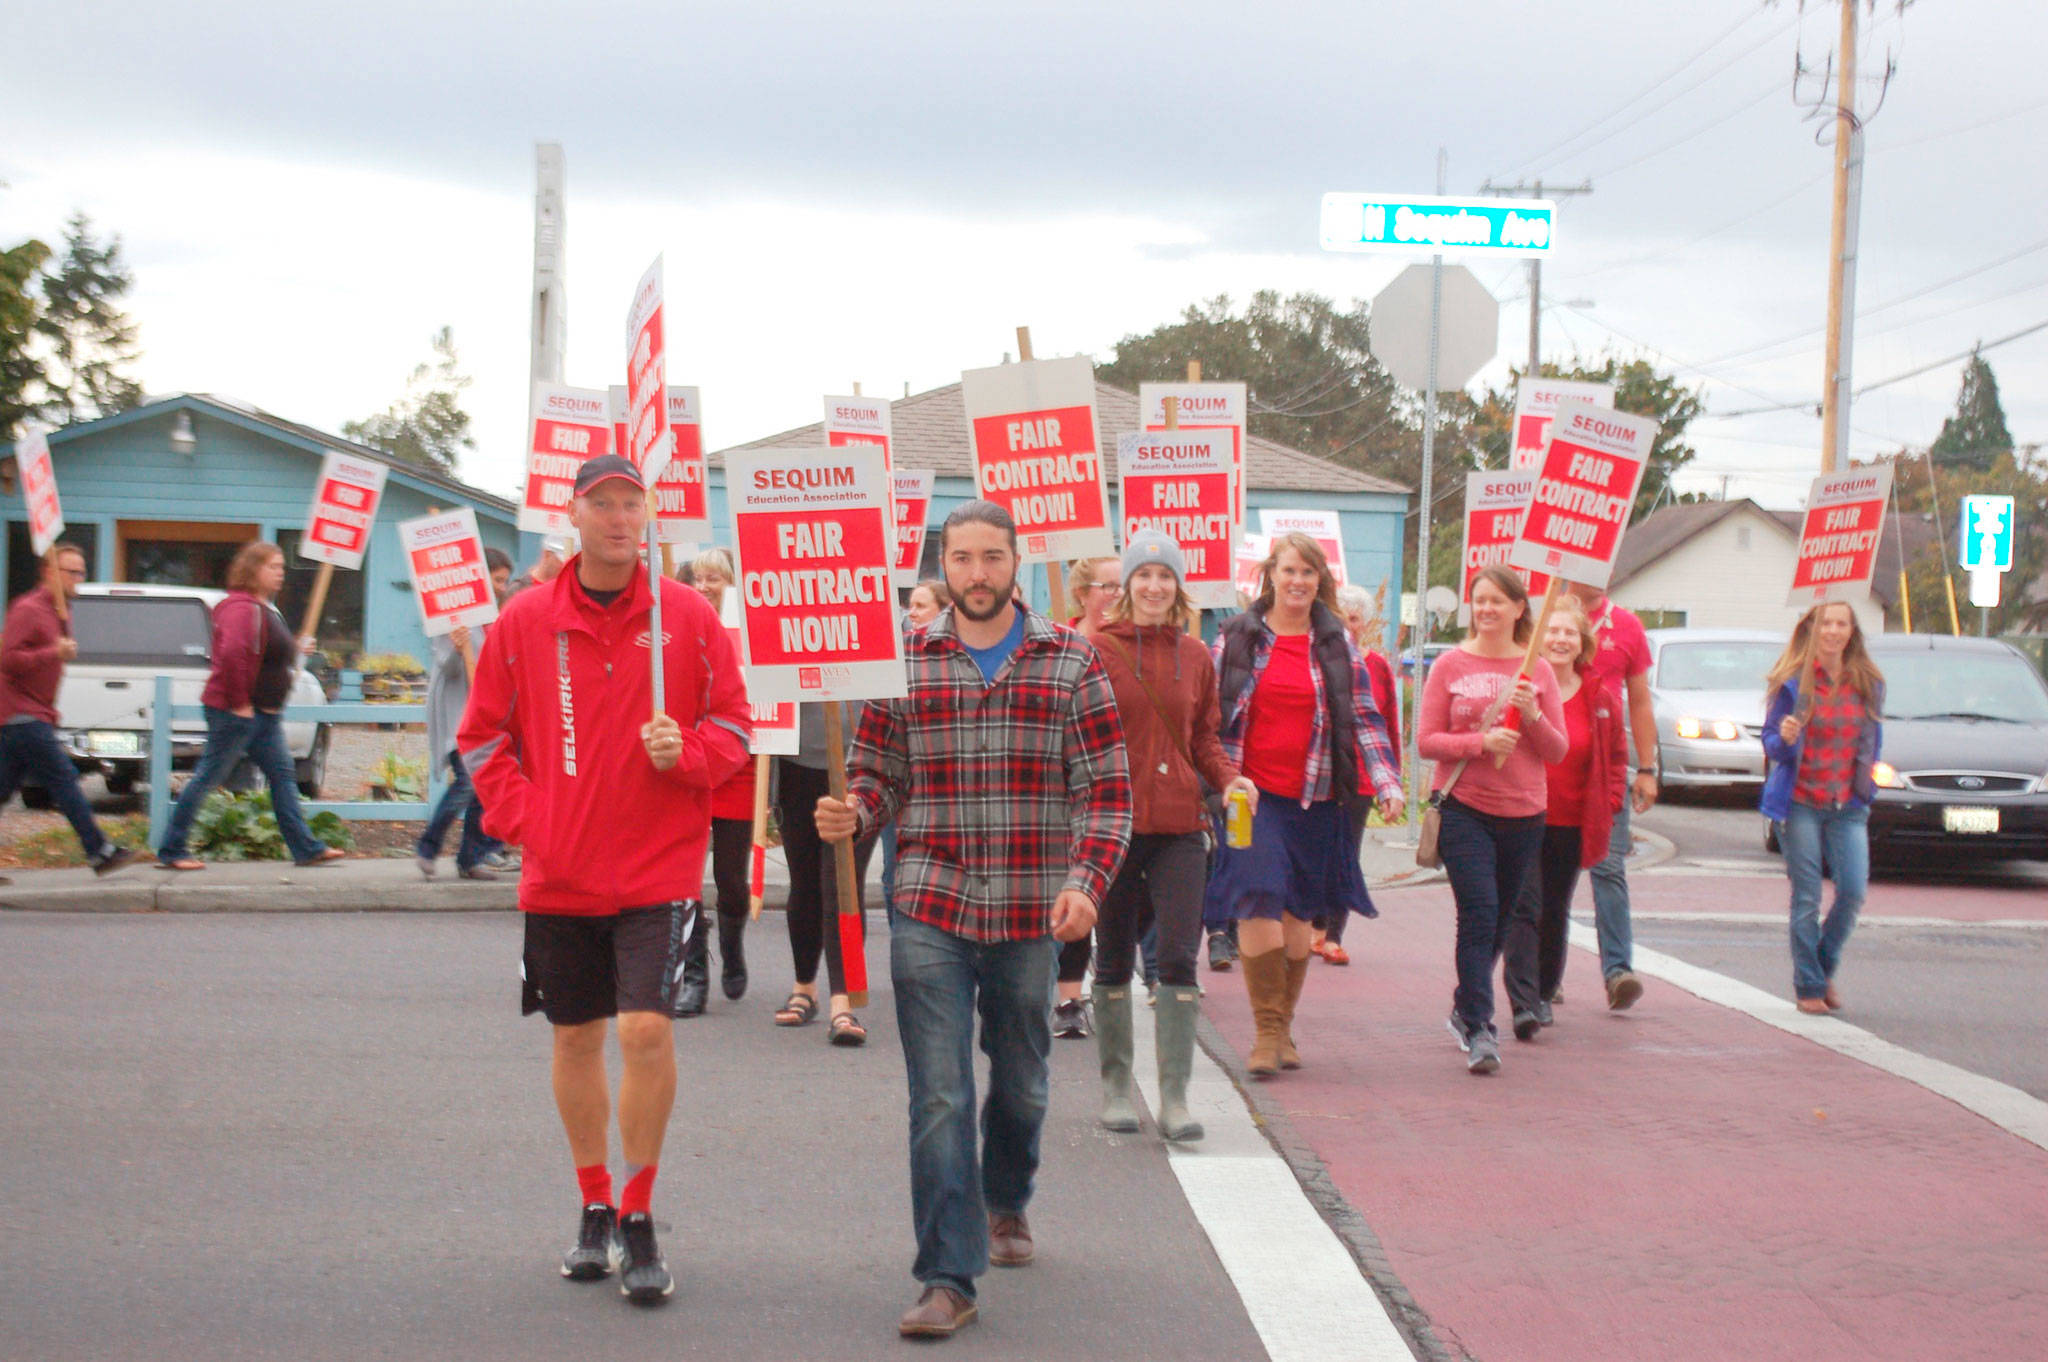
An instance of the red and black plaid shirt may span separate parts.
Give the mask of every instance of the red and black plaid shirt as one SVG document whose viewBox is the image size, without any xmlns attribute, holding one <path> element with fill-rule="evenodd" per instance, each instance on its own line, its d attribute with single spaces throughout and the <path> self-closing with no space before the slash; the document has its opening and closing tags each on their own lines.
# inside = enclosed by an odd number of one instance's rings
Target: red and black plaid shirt
<svg viewBox="0 0 2048 1362">
<path fill-rule="evenodd" d="M 1113 690 L 1093 646 L 1080 634 L 1026 611 L 1024 639 L 990 684 L 957 638 L 950 608 L 908 640 L 909 693 L 905 698 L 868 702 L 849 756 L 849 790 L 864 836 L 892 817 L 898 818 L 897 911 L 977 943 L 1028 940 L 1050 934 L 1052 902 L 1063 889 L 1079 889 L 1099 906 L 1124 857 L 1132 829 L 1132 801 L 1124 736 Z"/>
<path fill-rule="evenodd" d="M 1861 693 L 1853 686 L 1841 685 L 1823 669 L 1816 666 L 1812 686 L 1813 703 L 1801 736 L 1801 753 L 1793 793 L 1793 801 L 1813 807 L 1832 808 L 1847 803 L 1851 797 L 1859 748 L 1867 712 Z"/>
</svg>

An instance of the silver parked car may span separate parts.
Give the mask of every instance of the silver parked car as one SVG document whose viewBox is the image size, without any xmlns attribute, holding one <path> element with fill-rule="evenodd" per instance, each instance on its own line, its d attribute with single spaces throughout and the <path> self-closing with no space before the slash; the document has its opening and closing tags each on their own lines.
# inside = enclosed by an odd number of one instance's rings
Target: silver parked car
<svg viewBox="0 0 2048 1362">
<path fill-rule="evenodd" d="M 1666 788 L 1761 785 L 1766 771 L 1760 735 L 1766 702 L 1766 674 L 1786 644 L 1783 636 L 1759 630 L 1679 628 L 1647 631 L 1653 661 L 1649 677 L 1659 744 L 1659 785 Z"/>
</svg>

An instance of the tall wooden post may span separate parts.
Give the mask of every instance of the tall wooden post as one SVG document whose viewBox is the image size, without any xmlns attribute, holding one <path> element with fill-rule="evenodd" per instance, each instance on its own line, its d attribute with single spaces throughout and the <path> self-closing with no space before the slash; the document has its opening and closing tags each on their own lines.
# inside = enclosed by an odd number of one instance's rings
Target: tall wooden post
<svg viewBox="0 0 2048 1362">
<path fill-rule="evenodd" d="M 1836 131 L 1829 271 L 1829 295 L 1825 353 L 1821 471 L 1836 472 L 1846 419 L 1845 407 L 1848 395 L 1848 321 L 1853 304 L 1846 281 L 1852 267 L 1854 234 L 1852 181 L 1860 179 L 1860 133 L 1855 111 L 1856 8 L 1860 0 L 1840 0 L 1841 18 L 1838 58 Z"/>
</svg>

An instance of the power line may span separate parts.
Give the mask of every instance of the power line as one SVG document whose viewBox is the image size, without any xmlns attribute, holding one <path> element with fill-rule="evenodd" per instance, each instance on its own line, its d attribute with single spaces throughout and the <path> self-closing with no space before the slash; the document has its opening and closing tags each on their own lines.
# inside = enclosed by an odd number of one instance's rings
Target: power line
<svg viewBox="0 0 2048 1362">
<path fill-rule="evenodd" d="M 1761 14 L 1761 9 L 1753 9 L 1703 48 L 1687 57 L 1684 61 L 1612 110 L 1581 129 L 1528 158 L 1508 173 L 1520 173 L 1626 112 L 1633 105 L 1692 68 L 1694 64 Z M 1505 179 L 1505 174 L 1491 178 Z"/>
<path fill-rule="evenodd" d="M 1995 296 L 1982 298 L 1934 313 L 1912 317 L 1867 331 L 1859 325 L 1855 334 L 1858 341 L 1894 334 L 1902 330 L 1930 325 L 1978 308 L 2009 302 L 2016 298 L 2048 286 L 2048 278 L 2042 278 L 2028 285 L 2006 290 Z M 1742 360 L 1732 367 L 1750 367 L 1756 364 L 1781 362 L 1810 355 L 1813 347 L 1809 345 L 1780 355 Z"/>
<path fill-rule="evenodd" d="M 1985 128 L 2048 106 L 2048 96 L 2031 103 L 1958 127 L 1886 144 L 1868 149 L 1871 155 L 1910 148 Z"/>
<path fill-rule="evenodd" d="M 2022 329 L 1910 370 L 1881 379 L 1854 390 L 1853 396 L 1859 397 L 1869 392 L 1902 382 L 2048 329 L 2048 319 Z M 1774 405 L 1713 414 L 1727 418 L 1814 407 L 1816 402 L 1809 400 L 1802 402 L 1778 403 Z"/>
<path fill-rule="evenodd" d="M 1782 82 L 1774 80 L 1771 85 L 1726 114 L 1683 135 L 1676 139 L 1590 178 L 1603 179 L 1620 174 L 1686 144 L 1736 118 L 1779 93 Z"/>
<path fill-rule="evenodd" d="M 1657 260 L 1688 249 L 1782 205 L 1827 177 L 1830 172 L 1824 170 L 1802 182 L 1781 196 L 1726 221 L 1680 244 L 1611 264 L 1569 274 L 1567 278 L 1577 281 L 1617 270 L 1627 269 Z"/>
</svg>

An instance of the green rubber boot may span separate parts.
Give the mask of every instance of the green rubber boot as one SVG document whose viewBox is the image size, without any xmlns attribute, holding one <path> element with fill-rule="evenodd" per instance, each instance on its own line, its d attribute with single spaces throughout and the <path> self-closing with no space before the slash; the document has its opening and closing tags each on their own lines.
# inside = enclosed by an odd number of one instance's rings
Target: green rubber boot
<svg viewBox="0 0 2048 1362">
<path fill-rule="evenodd" d="M 1156 1003 L 1156 1044 L 1160 1095 L 1158 1121 L 1164 1138 L 1175 1141 L 1197 1141 L 1204 1136 L 1204 1127 L 1190 1116 L 1185 1100 L 1192 1066 L 1200 988 L 1191 986 L 1164 986 L 1159 990 Z"/>
<path fill-rule="evenodd" d="M 1102 1126 L 1110 1131 L 1126 1133 L 1139 1131 L 1138 1097 L 1133 1084 L 1133 1014 L 1129 984 L 1115 987 L 1095 987 L 1092 992 L 1096 1024 L 1095 1029 L 1103 1087 Z"/>
</svg>

